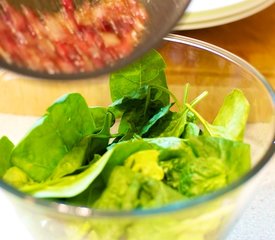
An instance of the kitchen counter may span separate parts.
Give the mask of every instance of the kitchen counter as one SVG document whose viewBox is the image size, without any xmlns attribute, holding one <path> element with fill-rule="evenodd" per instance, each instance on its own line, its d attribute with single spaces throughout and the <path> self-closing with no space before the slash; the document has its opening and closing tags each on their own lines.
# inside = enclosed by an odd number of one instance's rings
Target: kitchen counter
<svg viewBox="0 0 275 240">
<path fill-rule="evenodd" d="M 178 31 L 174 33 L 205 41 L 211 43 L 227 50 L 237 55 L 247 61 L 263 74 L 274 90 L 275 86 L 275 33 L 274 29 L 275 21 L 275 3 L 273 5 L 262 11 L 252 16 L 238 21 L 223 25 L 204 29 L 183 31 Z M 232 230 L 229 236 L 226 240 L 271 240 L 275 239 L 275 176 L 274 172 L 275 168 L 275 160 L 274 156 L 272 162 L 266 167 L 261 175 L 261 183 L 255 195 L 253 200 Z"/>
</svg>

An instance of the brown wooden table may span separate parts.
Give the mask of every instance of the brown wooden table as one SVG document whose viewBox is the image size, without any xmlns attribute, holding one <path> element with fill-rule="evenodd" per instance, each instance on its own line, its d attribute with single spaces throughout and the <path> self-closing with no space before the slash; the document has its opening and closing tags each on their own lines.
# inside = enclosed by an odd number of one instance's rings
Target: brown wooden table
<svg viewBox="0 0 275 240">
<path fill-rule="evenodd" d="M 183 31 L 176 31 L 175 33 L 201 40 L 214 44 L 231 52 L 246 60 L 256 68 L 263 74 L 274 89 L 275 89 L 275 20 L 275 3 L 273 5 L 254 15 L 235 22 L 219 26 L 204 29 Z"/>
</svg>

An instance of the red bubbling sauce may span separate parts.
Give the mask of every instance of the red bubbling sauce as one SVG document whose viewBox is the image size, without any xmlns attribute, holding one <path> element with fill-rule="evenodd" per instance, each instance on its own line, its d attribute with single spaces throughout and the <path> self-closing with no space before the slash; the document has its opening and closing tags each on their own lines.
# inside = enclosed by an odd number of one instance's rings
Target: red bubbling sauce
<svg viewBox="0 0 275 240">
<path fill-rule="evenodd" d="M 73 0 L 61 0 L 61 9 L 57 12 L 51 13 L 34 11 L 24 5 L 19 9 L 13 7 L 4 0 L 0 2 L 0 58 L 10 64 L 16 64 L 17 66 L 27 68 L 34 71 L 45 72 L 52 74 L 61 73 L 67 74 L 92 71 L 111 65 L 116 61 L 128 55 L 139 42 L 144 31 L 147 15 L 143 6 L 135 0 L 110 0 L 92 1 L 84 0 L 81 6 L 75 7 Z"/>
</svg>

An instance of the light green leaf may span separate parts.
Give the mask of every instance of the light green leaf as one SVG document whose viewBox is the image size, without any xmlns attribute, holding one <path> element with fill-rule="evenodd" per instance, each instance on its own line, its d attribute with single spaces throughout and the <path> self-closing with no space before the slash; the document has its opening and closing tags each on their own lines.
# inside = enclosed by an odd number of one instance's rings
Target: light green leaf
<svg viewBox="0 0 275 240">
<path fill-rule="evenodd" d="M 123 142 L 122 142 L 112 145 L 112 148 L 113 152 L 111 156 L 110 154 L 110 158 L 103 171 L 102 175 L 105 182 L 107 183 L 110 175 L 115 166 L 123 165 L 125 160 L 132 154 L 139 151 L 143 150 L 152 149 L 152 146 L 148 143 L 142 140 L 138 140 L 134 139 L 135 140 L 131 140 Z"/>
<path fill-rule="evenodd" d="M 85 190 L 97 177 L 102 171 L 107 162 L 108 162 L 109 158 L 113 151 L 111 150 L 103 155 L 100 159 L 93 162 L 89 165 L 89 167 L 79 174 L 69 175 L 62 178 L 51 180 L 53 181 L 48 181 L 41 183 L 36 183 L 28 185 L 25 185 L 19 189 L 22 191 L 31 194 L 35 197 L 40 198 L 67 198 L 75 196 L 79 194 Z"/>
<path fill-rule="evenodd" d="M 7 170 L 11 165 L 10 160 L 11 154 L 14 147 L 14 144 L 5 136 L 3 136 L 0 140 L 0 179 L 1 179 Z"/>
<path fill-rule="evenodd" d="M 225 98 L 224 102 L 212 124 L 208 123 L 191 105 L 187 104 L 185 105 L 189 110 L 195 114 L 198 119 L 202 124 L 204 128 L 204 134 L 209 136 L 226 138 L 227 139 L 238 141 L 242 141 L 249 113 L 250 106 L 247 100 L 241 90 L 235 89 Z"/>
<path fill-rule="evenodd" d="M 228 136 L 230 132 L 231 138 L 231 139 L 239 141 L 243 141 L 244 132 L 246 125 L 249 113 L 250 107 L 250 105 L 243 92 L 239 89 L 234 89 L 225 99 L 223 104 L 218 113 L 212 124 L 216 126 L 221 126 L 227 129 L 228 134 Z"/>
<path fill-rule="evenodd" d="M 31 180 L 26 173 L 19 168 L 15 166 L 12 166 L 6 171 L 3 177 L 3 181 L 9 184 L 14 187 L 19 188 L 24 185 L 29 183 L 32 182 Z"/>
<path fill-rule="evenodd" d="M 34 180 L 39 182 L 44 181 L 50 176 L 56 167 L 66 154 L 71 151 L 76 144 L 79 143 L 82 138 L 94 132 L 96 128 L 88 107 L 85 101 L 81 95 L 76 93 L 72 93 L 62 97 L 49 107 L 47 112 L 35 125 L 14 149 L 11 158 L 12 164 L 20 168 Z"/>
<path fill-rule="evenodd" d="M 175 144 L 176 147 L 163 149 L 160 153 L 159 164 L 163 167 L 165 174 L 164 180 L 166 184 L 178 190 L 187 197 L 197 196 L 211 192 L 221 188 L 236 180 L 249 171 L 250 167 L 250 146 L 241 142 L 233 141 L 222 138 L 200 136 L 198 137 L 193 137 L 181 141 L 181 144 Z M 174 139 L 170 139 L 171 143 Z"/>
<path fill-rule="evenodd" d="M 99 209 L 120 210 L 129 210 L 139 208 L 150 208 L 159 207 L 172 202 L 178 201 L 183 199 L 183 196 L 160 181 L 145 176 L 140 173 L 134 172 L 126 167 L 118 166 L 114 168 L 111 174 L 106 188 L 99 199 L 95 202 L 94 207 Z"/>
<path fill-rule="evenodd" d="M 74 172 L 76 170 L 82 166 L 85 161 L 87 157 L 88 152 L 88 148 L 91 141 L 91 137 L 85 137 L 78 143 L 64 156 L 62 160 L 60 160 L 58 164 L 49 178 L 50 180 L 61 178 L 64 176 Z"/>
</svg>

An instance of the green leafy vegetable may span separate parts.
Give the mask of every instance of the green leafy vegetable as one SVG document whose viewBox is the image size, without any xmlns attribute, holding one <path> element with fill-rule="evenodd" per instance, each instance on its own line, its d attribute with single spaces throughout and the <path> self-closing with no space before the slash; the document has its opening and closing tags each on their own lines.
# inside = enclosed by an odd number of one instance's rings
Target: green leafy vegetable
<svg viewBox="0 0 275 240">
<path fill-rule="evenodd" d="M 64 204 L 65 203 L 72 204 L 76 206 L 80 206 L 93 207 L 94 204 L 99 198 L 106 187 L 106 185 L 103 180 L 101 176 L 99 175 L 89 186 L 88 188 L 79 194 L 72 197 L 63 199 Z"/>
<path fill-rule="evenodd" d="M 161 56 L 156 50 L 152 50 L 141 58 L 128 66 L 110 75 L 110 88 L 112 100 L 115 101 L 131 94 L 137 91 L 141 88 L 148 85 L 161 86 L 167 88 L 166 78 L 164 70 L 166 65 Z M 169 102 L 169 95 L 166 93 L 162 93 L 156 98 L 159 100 L 166 106 Z"/>
<path fill-rule="evenodd" d="M 49 178 L 49 179 L 53 180 L 54 179 L 58 179 L 64 176 L 72 173 L 83 165 L 87 157 L 88 152 L 88 148 L 91 140 L 90 137 L 86 137 L 83 139 L 72 148 L 70 152 L 63 157 L 53 171 Z"/>
<path fill-rule="evenodd" d="M 133 171 L 142 173 L 144 176 L 148 176 L 154 179 L 161 180 L 162 180 L 164 176 L 164 172 L 162 168 L 158 165 L 158 161 L 159 151 L 153 149 L 151 150 L 145 150 L 137 152 L 131 155 L 125 160 L 124 165 L 129 168 Z"/>
<path fill-rule="evenodd" d="M 3 180 L 7 183 L 17 188 L 19 188 L 25 185 L 26 184 L 28 184 L 33 181 L 30 179 L 26 173 L 19 168 L 15 166 L 12 166 L 7 170 L 3 176 Z"/>
<path fill-rule="evenodd" d="M 108 184 L 106 188 L 100 198 L 95 202 L 94 207 L 101 209 L 124 210 L 129 210 L 137 208 L 147 208 L 158 207 L 170 202 L 178 201 L 183 199 L 182 195 L 164 184 L 160 181 L 147 177 L 142 174 L 132 171 L 126 167 L 118 166 L 112 172 L 109 179 Z"/>
<path fill-rule="evenodd" d="M 186 128 L 186 124 L 187 126 L 190 121 L 192 123 L 194 120 L 194 115 L 192 115 L 192 119 L 190 116 L 192 113 L 188 111 L 188 108 L 186 107 L 187 103 L 189 88 L 189 84 L 186 84 L 184 94 L 183 100 L 183 104 L 181 105 L 175 96 L 171 95 L 175 101 L 179 109 L 177 112 L 167 111 L 166 114 L 162 114 L 162 118 L 158 118 L 154 125 L 151 128 L 145 136 L 148 137 L 170 137 L 172 136 L 177 137 L 181 137 L 184 132 Z M 191 102 L 189 106 L 195 106 L 202 99 L 207 95 L 207 92 L 204 92 L 196 98 Z"/>
<path fill-rule="evenodd" d="M 240 89 L 234 89 L 224 100 L 224 102 L 217 115 L 213 122 L 213 125 L 218 126 L 222 126 L 227 129 L 228 134 L 228 136 L 230 132 L 231 138 L 233 140 L 241 141 L 243 140 L 244 132 L 246 125 L 249 113 L 250 106 L 249 103 L 244 94 Z"/>
<path fill-rule="evenodd" d="M 2 178 L 4 174 L 8 169 L 11 165 L 10 160 L 11 154 L 14 147 L 14 144 L 5 136 L 3 136 L 0 140 L 0 178 Z"/>
<path fill-rule="evenodd" d="M 118 109 L 122 114 L 119 126 L 118 132 L 123 136 L 123 140 L 127 140 L 132 138 L 134 134 L 143 135 L 145 126 L 151 125 L 152 118 L 156 118 L 152 121 L 154 121 L 161 117 L 160 112 L 162 112 L 164 107 L 162 102 L 157 99 L 158 92 L 162 92 L 162 90 L 149 86 L 144 86 L 135 92 L 116 101 L 109 107 L 110 111 L 114 112 L 114 109 Z"/>
<path fill-rule="evenodd" d="M 205 130 L 205 134 L 215 137 L 221 137 L 229 139 L 238 141 L 242 141 L 250 107 L 248 102 L 241 90 L 235 88 L 225 99 L 223 104 L 218 113 L 212 124 L 208 123 L 198 112 L 193 109 L 193 107 L 188 104 L 186 104 L 189 110 L 193 112 L 201 122 L 203 125 Z"/>
<path fill-rule="evenodd" d="M 112 150 L 107 152 L 99 159 L 90 163 L 90 165 L 82 172 L 77 174 L 71 175 L 56 179 L 47 181 L 40 183 L 35 183 L 24 185 L 19 189 L 22 191 L 31 194 L 38 198 L 66 198 L 75 196 L 80 193 L 84 191 L 96 178 L 101 172 L 108 160 L 110 155 L 112 155 Z"/>
<path fill-rule="evenodd" d="M 144 125 L 140 131 L 140 135 L 145 135 L 154 125 L 155 124 L 161 119 L 165 116 L 169 114 L 170 109 L 173 105 L 172 103 L 168 105 L 161 108 L 160 108 L 159 112 L 158 112 L 151 117 L 147 123 L 147 124 Z"/>
<path fill-rule="evenodd" d="M 90 106 L 92 107 L 89 107 L 92 118 L 94 120 L 95 126 L 97 131 L 101 131 L 105 123 L 106 119 L 106 115 L 110 113 L 106 107 L 94 106 Z M 107 125 L 112 126 L 114 124 L 115 120 L 113 115 L 110 115 L 108 121 L 109 119 L 109 124 Z"/>
<path fill-rule="evenodd" d="M 106 112 L 105 119 L 102 128 L 98 133 L 90 135 L 90 145 L 88 146 L 89 150 L 88 153 L 90 157 L 92 160 L 95 154 L 99 154 L 101 155 L 105 153 L 108 146 L 111 135 L 110 130 L 113 123 L 113 116 L 110 112 Z"/>
<path fill-rule="evenodd" d="M 250 168 L 250 148 L 248 144 L 246 144 L 221 138 L 205 137 L 193 137 L 186 140 L 182 140 L 182 144 L 171 150 L 164 149 L 160 154 L 160 164 L 163 168 L 165 173 L 164 181 L 170 186 L 177 189 L 187 197 L 197 196 L 214 191 L 234 181 L 247 172 Z"/>
<path fill-rule="evenodd" d="M 96 128 L 94 121 L 91 116 L 89 109 L 81 94 L 73 93 L 62 97 L 49 107 L 47 113 L 42 117 L 25 137 L 14 149 L 11 157 L 11 161 L 13 165 L 18 167 L 28 174 L 32 179 L 39 182 L 47 179 L 52 173 L 62 159 L 80 142 L 82 138 L 94 132 Z"/>
<path fill-rule="evenodd" d="M 192 122 L 187 122 L 185 126 L 185 128 L 183 134 L 182 133 L 181 137 L 187 139 L 193 136 L 199 136 L 201 131 L 198 125 Z"/>
<path fill-rule="evenodd" d="M 148 121 L 152 122 L 152 118 L 160 112 L 163 107 L 169 105 L 169 93 L 167 90 L 166 78 L 164 70 L 165 68 L 165 63 L 159 53 L 153 50 L 134 63 L 112 74 L 110 78 L 110 89 L 113 102 L 109 109 L 118 117 L 122 116 L 119 127 L 119 134 L 122 135 L 120 140 L 127 140 L 132 138 L 134 134 L 144 134 L 144 131 L 148 131 Z M 147 130 L 143 129 L 147 124 Z"/>
<path fill-rule="evenodd" d="M 109 177 L 111 173 L 114 168 L 115 167 L 119 165 L 123 165 L 125 160 L 134 153 L 143 150 L 147 150 L 152 148 L 150 144 L 149 143 L 142 140 L 138 140 L 134 139 L 128 141 L 119 143 L 112 146 L 111 150 L 113 150 L 111 156 L 110 154 L 109 159 L 102 173 L 103 178 L 106 183 L 108 182 Z"/>
<path fill-rule="evenodd" d="M 189 100 L 189 83 L 184 86 L 183 100 L 179 101 L 168 89 L 165 74 L 165 64 L 160 54 L 155 51 L 151 51 L 134 63 L 112 74 L 110 78 L 110 91 L 113 102 L 108 106 L 88 106 L 83 97 L 77 93 L 68 94 L 57 100 L 19 143 L 16 147 L 5 137 L 0 138 L 0 178 L 9 184 L 28 194 L 40 198 L 57 199 L 66 203 L 108 210 L 125 210 L 155 208 L 173 202 L 179 201 L 213 192 L 235 181 L 246 173 L 250 167 L 250 146 L 242 142 L 250 105 L 241 90 L 235 89 L 227 96 L 214 121 L 210 124 L 195 110 L 195 106 L 207 95 L 206 90 L 193 99 Z M 106 232 L 106 224 L 95 223 L 92 227 L 86 225 L 87 234 L 80 234 L 84 237 L 90 236 L 94 239 L 144 239 L 144 231 L 152 239 L 202 239 L 204 235 L 203 224 L 198 225 L 187 218 L 179 222 L 175 219 L 163 222 L 156 222 L 149 226 L 142 222 L 133 224 L 128 220 L 123 222 L 110 224 Z M 213 232 L 218 225 L 216 220 L 207 226 Z M 197 222 L 204 222 L 198 218 Z M 152 234 L 157 228 L 157 233 Z M 179 228 L 175 227 L 179 223 Z"/>
</svg>

